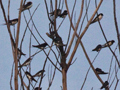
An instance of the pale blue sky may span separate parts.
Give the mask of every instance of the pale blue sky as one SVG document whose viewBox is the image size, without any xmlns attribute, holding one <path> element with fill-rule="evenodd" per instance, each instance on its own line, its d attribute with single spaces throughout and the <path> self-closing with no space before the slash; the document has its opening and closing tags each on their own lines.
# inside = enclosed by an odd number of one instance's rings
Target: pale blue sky
<svg viewBox="0 0 120 90">
<path fill-rule="evenodd" d="M 9 85 L 12 66 L 13 61 L 13 57 L 11 49 L 11 45 L 9 35 L 6 26 L 2 25 L 0 27 L 0 48 L 1 46 L 0 53 L 0 61 L 1 59 L 0 66 L 0 72 L 1 70 L 0 77 L 0 90 L 8 90 L 10 89 L 10 85 Z M 80 45 L 75 55 L 74 60 L 77 56 L 77 61 L 69 68 L 67 76 L 68 88 L 68 90 L 80 90 L 81 87 L 85 77 L 87 71 L 89 67 L 89 65 L 81 47 Z M 112 0 L 104 0 L 99 10 L 98 9 L 98 13 L 103 13 L 104 15 L 101 21 L 100 21 L 102 25 L 104 32 L 107 38 L 107 40 L 115 40 L 115 43 L 111 46 L 112 50 L 114 50 L 117 44 L 116 30 L 115 29 L 113 17 L 113 7 Z M 98 23 L 97 23 L 90 25 L 90 26 L 85 34 L 82 39 L 83 43 L 88 54 L 91 60 L 93 60 L 97 53 L 98 52 L 92 52 L 92 49 L 96 47 L 99 44 L 104 44 L 105 40 L 103 36 L 99 26 Z M 44 2 L 44 0 L 36 0 L 31 2 L 33 2 L 33 6 L 30 10 L 31 14 L 40 2 L 40 5 L 38 9 L 33 17 L 33 19 L 37 28 L 42 36 L 48 43 L 50 45 L 52 41 L 51 39 L 47 37 L 46 32 L 49 32 L 49 21 L 47 17 L 46 10 Z M 112 54 L 108 48 L 104 48 L 106 49 L 102 49 L 97 58 L 94 64 L 93 63 L 94 67 L 99 67 L 103 69 L 104 71 L 108 72 L 109 70 L 109 65 L 111 60 Z M 90 90 L 93 86 L 93 90 L 98 90 L 101 86 L 101 84 L 96 77 L 92 70 L 91 69 L 86 82 L 86 83 L 83 89 L 84 90 Z M 34 74 L 41 69 L 44 63 L 45 58 L 46 58 L 43 52 L 40 52 L 32 61 L 31 66 L 32 64 L 31 74 Z M 60 28 L 58 32 L 62 38 L 64 43 L 66 43 L 67 37 L 69 30 L 69 25 L 70 25 L 68 17 L 68 15 Z M 18 11 L 20 0 L 11 0 L 10 9 L 10 19 L 13 19 L 18 17 Z M 22 55 L 21 62 L 22 64 L 29 56 L 28 51 L 29 53 L 29 47 L 28 49 L 29 44 L 29 40 L 30 34 L 29 30 L 28 30 L 23 43 L 23 49 L 22 47 L 23 52 L 27 54 L 25 58 Z M 60 86 L 62 85 L 62 77 L 61 73 L 57 70 L 55 77 L 51 90 L 61 90 Z M 47 71 L 45 73 L 46 75 L 43 80 L 42 86 L 43 90 L 46 90 L 48 86 L 48 69 L 51 64 L 48 60 L 45 70 Z M 90 6 L 88 13 L 88 18 L 90 19 L 95 9 L 95 7 L 94 0 L 91 0 Z M 24 29 L 26 26 L 26 24 L 24 20 L 23 14 L 22 13 L 20 32 L 20 40 L 21 40 Z M 76 20 L 78 17 L 81 5 L 81 2 L 77 0 L 76 9 L 75 7 L 76 15 Z M 120 3 L 120 1 L 116 0 L 117 6 L 116 4 L 117 12 L 117 20 L 120 20 L 120 14 L 119 10 L 120 6 L 118 3 Z M 3 16 L 1 8 L 0 10 L 0 24 L 2 24 L 5 22 Z M 36 36 L 39 42 L 42 43 L 44 42 L 38 35 L 33 27 L 33 32 Z M 70 9 L 70 14 L 72 9 L 73 4 L 73 0 L 68 0 L 68 5 Z M 5 10 L 7 16 L 7 9 L 8 1 L 3 0 L 3 3 Z M 108 75 L 103 75 L 105 76 L 99 76 L 101 77 L 103 81 L 107 81 Z M 29 18 L 29 13 L 26 9 L 25 14 L 28 22 Z M 55 59 L 52 53 L 51 52 L 50 57 L 55 63 Z M 62 22 L 61 18 L 57 18 L 57 27 L 59 24 L 61 20 Z M 37 44 L 33 37 L 32 39 L 32 45 Z M 37 50 L 36 48 L 32 48 L 32 54 Z M 120 59 L 119 55 L 118 50 L 117 50 L 116 54 L 118 58 L 119 59 Z M 87 23 L 85 22 L 83 26 L 83 30 Z M 11 25 L 11 30 L 13 34 L 13 28 Z M 28 78 L 27 80 L 25 76 L 25 82 L 28 82 Z M 120 24 L 120 21 L 118 21 L 118 26 L 120 27 L 119 22 Z M 32 27 L 32 23 L 30 23 L 29 26 Z M 63 10 L 66 9 L 64 4 L 64 6 Z M 69 57 L 67 57 L 67 60 L 69 60 Z M 119 86 L 117 90 L 120 89 L 120 87 Z M 74 46 L 75 44 L 75 40 L 73 45 Z M 55 51 L 55 46 L 53 48 Z M 101 0 L 97 0 L 98 2 Z M 16 29 L 17 25 L 15 25 Z M 113 88 L 109 89 L 113 90 Z M 48 51 L 49 49 L 45 50 Z M 119 74 L 117 75 L 120 75 L 120 71 Z M 38 82 L 37 85 L 35 86 L 38 86 Z M 115 60 L 116 59 L 112 60 L 115 61 Z M 26 69 L 26 67 L 23 68 Z M 13 85 L 14 87 L 14 82 Z"/>
</svg>

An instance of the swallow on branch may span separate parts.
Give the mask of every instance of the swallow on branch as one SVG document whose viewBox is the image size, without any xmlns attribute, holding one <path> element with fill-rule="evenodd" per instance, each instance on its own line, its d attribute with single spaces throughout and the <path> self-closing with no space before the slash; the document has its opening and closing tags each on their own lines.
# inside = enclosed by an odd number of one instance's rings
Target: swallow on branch
<svg viewBox="0 0 120 90">
<path fill-rule="evenodd" d="M 31 81 L 33 80 L 33 81 L 37 82 L 33 77 L 27 70 L 25 73 L 28 79 Z"/>
<path fill-rule="evenodd" d="M 32 76 L 35 77 L 40 77 L 45 71 L 46 70 L 41 70 L 34 75 Z"/>
<path fill-rule="evenodd" d="M 45 43 L 41 43 L 43 44 L 36 45 L 32 45 L 32 46 L 40 49 L 43 49 L 49 44 Z"/>
<path fill-rule="evenodd" d="M 106 88 L 104 89 L 108 88 L 109 83 L 107 82 L 109 81 L 105 81 L 101 87 L 100 89 Z"/>
<path fill-rule="evenodd" d="M 92 24 L 96 22 L 101 20 L 103 16 L 103 14 L 101 13 L 99 14 L 92 20 L 90 24 Z"/>
<path fill-rule="evenodd" d="M 97 74 L 109 74 L 106 72 L 102 71 L 102 69 L 98 68 L 94 69 L 96 70 Z"/>
</svg>

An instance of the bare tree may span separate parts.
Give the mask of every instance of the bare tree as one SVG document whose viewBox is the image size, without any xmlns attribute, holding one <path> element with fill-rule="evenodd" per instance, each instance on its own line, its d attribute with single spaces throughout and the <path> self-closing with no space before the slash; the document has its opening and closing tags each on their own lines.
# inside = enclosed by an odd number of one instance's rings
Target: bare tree
<svg viewBox="0 0 120 90">
<path fill-rule="evenodd" d="M 78 1 L 77 0 L 73 0 L 72 3 L 73 3 L 72 10 L 68 7 L 70 1 L 66 0 L 44 0 L 45 8 L 47 13 L 47 17 L 49 21 L 49 23 L 45 23 L 46 26 L 49 26 L 48 30 L 46 33 L 47 37 L 48 35 L 49 40 L 52 40 L 52 43 L 48 43 L 48 39 L 47 41 L 40 33 L 36 25 L 37 24 L 33 19 L 33 17 L 38 9 L 40 4 L 39 4 L 35 6 L 34 5 L 35 9 L 31 14 L 30 8 L 32 7 L 32 3 L 31 1 L 27 2 L 26 0 L 21 0 L 20 5 L 18 17 L 17 19 L 10 20 L 9 12 L 10 8 L 10 0 L 8 0 L 8 12 L 6 16 L 5 8 L 3 4 L 2 0 L 0 0 L 0 3 L 5 22 L 6 22 L 6 26 L 9 34 L 13 56 L 13 62 L 10 80 L 10 84 L 11 90 L 41 90 L 42 86 L 41 85 L 44 79 L 44 77 L 48 77 L 48 82 L 49 84 L 47 90 L 50 90 L 51 86 L 54 81 L 57 71 L 61 73 L 62 79 L 62 83 L 61 90 L 68 90 L 67 81 L 67 75 L 68 71 L 73 64 L 76 63 L 77 59 L 78 58 L 74 59 L 75 55 L 76 53 L 77 55 L 78 46 L 82 48 L 82 52 L 85 56 L 90 66 L 86 72 L 85 78 L 82 85 L 81 84 L 80 90 L 82 90 L 86 83 L 89 72 L 91 68 L 98 80 L 101 84 L 101 87 L 97 87 L 102 89 L 105 88 L 105 90 L 109 90 L 110 88 L 114 88 L 114 90 L 118 90 L 118 86 L 119 82 L 118 72 L 120 67 L 120 63 L 117 54 L 116 50 L 119 50 L 119 54 L 120 52 L 120 35 L 118 25 L 117 13 L 116 8 L 116 2 L 117 1 L 113 0 L 113 13 L 114 23 L 116 31 L 117 42 L 118 44 L 114 50 L 111 49 L 111 46 L 114 42 L 114 40 L 109 41 L 107 38 L 103 29 L 104 29 L 100 21 L 102 19 L 103 15 L 103 14 L 98 11 L 101 6 L 103 2 L 103 0 L 99 0 L 99 2 L 97 2 L 97 0 L 94 1 L 95 6 L 94 11 L 92 15 L 89 15 L 88 11 L 89 11 L 91 0 L 83 0 L 79 1 L 80 3 L 80 8 L 78 12 L 80 12 L 80 13 L 76 15 L 76 11 L 75 9 L 77 6 Z M 96 23 L 98 24 L 103 35 L 103 39 L 107 42 L 99 44 L 93 51 L 97 51 L 98 54 L 95 57 L 93 61 L 90 58 L 86 49 L 84 48 L 88 47 L 84 45 L 83 37 L 85 37 L 85 33 L 87 32 L 89 27 L 95 23 Z M 102 49 L 108 47 L 110 52 L 112 53 L 111 60 L 109 67 L 109 72 L 103 72 L 105 71 L 99 68 L 95 68 L 93 64 L 97 57 L 98 57 L 101 50 Z M 36 73 L 34 74 L 31 73 L 31 64 L 36 56 L 36 55 L 41 54 L 42 51 L 46 57 L 44 61 L 43 68 Z M 26 55 L 22 51 L 23 44 L 27 32 L 30 32 L 29 39 L 29 54 L 28 52 L 29 57 L 22 64 L 21 62 L 21 58 Z M 59 34 L 60 29 L 66 19 L 67 16 L 69 19 L 69 29 L 67 34 L 66 32 L 66 42 L 63 42 L 64 38 L 62 38 L 63 36 Z M 20 27 L 22 22 L 21 21 L 22 14 L 23 14 L 26 25 L 21 39 L 20 37 Z M 104 81 L 100 75 L 101 74 L 108 74 L 108 78 Z M 28 12 L 26 11 L 28 10 L 30 17 L 28 21 L 24 12 Z M 33 47 L 39 49 L 33 54 L 31 53 L 33 53 L 31 49 Z M 14 34 L 12 34 L 10 26 L 14 26 Z M 36 43 L 37 41 L 37 45 L 33 45 L 32 42 L 32 38 Z M 43 43 L 40 42 L 36 36 L 37 34 L 41 40 Z M 47 75 L 43 72 L 46 72 L 45 68 L 48 68 L 48 72 Z M 26 83 L 25 80 L 27 77 L 30 83 Z M 52 65 L 47 66 L 48 60 L 51 64 Z M 17 28 L 15 31 L 15 26 L 17 22 Z M 61 17 L 61 21 L 56 21 Z M 91 90 L 95 89 L 93 88 L 95 87 L 91 86 Z M 13 88 L 12 82 L 14 82 L 14 87 Z M 29 23 L 33 23 L 31 27 Z M 36 86 L 37 83 L 39 83 L 39 86 Z M 51 53 L 53 56 L 55 57 L 51 57 Z M 114 59 L 115 65 L 113 62 Z M 62 8 L 65 7 L 66 9 Z M 14 77 L 14 81 L 13 80 Z"/>
</svg>

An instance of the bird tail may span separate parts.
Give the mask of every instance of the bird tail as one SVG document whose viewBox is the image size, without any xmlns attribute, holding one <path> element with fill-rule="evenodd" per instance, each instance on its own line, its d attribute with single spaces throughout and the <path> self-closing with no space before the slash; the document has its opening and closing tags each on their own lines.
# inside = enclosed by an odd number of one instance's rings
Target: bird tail
<svg viewBox="0 0 120 90">
<path fill-rule="evenodd" d="M 108 72 L 103 72 L 103 74 L 108 74 Z"/>
<path fill-rule="evenodd" d="M 95 51 L 95 49 L 91 50 L 94 51 Z"/>
<path fill-rule="evenodd" d="M 103 89 L 103 85 L 102 87 L 99 89 Z"/>
<path fill-rule="evenodd" d="M 33 78 L 33 79 L 36 83 L 38 81 Z"/>
<path fill-rule="evenodd" d="M 32 47 L 38 47 L 36 45 L 32 45 Z"/>
<path fill-rule="evenodd" d="M 94 22 L 95 21 L 91 21 L 90 24 L 93 24 Z"/>
</svg>

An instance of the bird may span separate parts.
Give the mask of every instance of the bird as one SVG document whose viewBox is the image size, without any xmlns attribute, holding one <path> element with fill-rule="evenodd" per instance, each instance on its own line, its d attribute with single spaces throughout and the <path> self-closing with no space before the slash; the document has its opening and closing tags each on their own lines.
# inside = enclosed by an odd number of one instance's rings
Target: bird
<svg viewBox="0 0 120 90">
<path fill-rule="evenodd" d="M 10 20 L 6 23 L 2 25 L 7 25 L 8 24 L 13 26 L 14 25 L 18 22 L 18 18 L 17 18 Z"/>
<path fill-rule="evenodd" d="M 66 17 L 68 13 L 67 14 L 67 10 L 64 10 L 64 12 L 58 16 L 62 17 L 60 18 L 65 18 Z"/>
<path fill-rule="evenodd" d="M 54 39 L 53 38 L 53 43 L 57 46 L 66 46 L 65 43 L 64 45 L 61 39 L 62 38 L 57 37 Z"/>
<path fill-rule="evenodd" d="M 18 47 L 18 56 L 22 55 L 25 56 L 27 54 L 24 54 Z"/>
<path fill-rule="evenodd" d="M 61 11 L 62 10 L 58 9 L 56 11 L 56 17 L 61 15 Z M 55 13 L 55 9 L 54 11 L 49 13 L 52 17 Z"/>
<path fill-rule="evenodd" d="M 40 77 L 45 71 L 46 70 L 42 70 L 38 71 L 35 75 L 32 76 L 35 77 Z"/>
<path fill-rule="evenodd" d="M 28 3 L 22 6 L 22 11 L 29 9 L 32 7 L 32 2 L 30 1 L 28 2 L 26 2 Z"/>
<path fill-rule="evenodd" d="M 32 81 L 32 80 L 36 82 L 37 82 L 33 77 L 27 70 L 25 73 L 28 79 Z"/>
<path fill-rule="evenodd" d="M 50 38 L 54 39 L 56 35 L 56 32 L 55 31 L 51 31 L 50 34 Z"/>
<path fill-rule="evenodd" d="M 42 88 L 37 87 L 33 90 L 42 90 Z"/>
<path fill-rule="evenodd" d="M 110 46 L 116 41 L 112 40 L 110 41 L 109 41 L 103 45 L 103 48 Z"/>
<path fill-rule="evenodd" d="M 29 65 L 32 59 L 30 56 L 22 65 L 18 66 L 20 68 L 24 66 L 25 66 Z"/>
<path fill-rule="evenodd" d="M 56 31 L 52 31 L 51 30 L 50 35 L 55 36 L 56 35 Z"/>
<path fill-rule="evenodd" d="M 43 49 L 49 44 L 45 43 L 41 43 L 43 44 L 36 45 L 32 45 L 32 46 L 40 49 Z"/>
<path fill-rule="evenodd" d="M 55 19 L 59 16 L 61 15 L 61 10 L 59 9 L 56 10 L 56 16 L 55 13 L 55 9 L 54 11 L 49 13 L 50 15 L 50 20 L 51 24 L 54 24 L 54 19 Z M 54 17 L 54 15 L 55 15 L 55 16 Z"/>
<path fill-rule="evenodd" d="M 98 68 L 94 69 L 96 70 L 97 74 L 109 74 L 106 72 L 102 71 L 102 69 Z"/>
<path fill-rule="evenodd" d="M 103 14 L 101 13 L 99 14 L 92 20 L 90 24 L 94 23 L 101 20 L 103 16 Z"/>
<path fill-rule="evenodd" d="M 100 89 L 106 88 L 104 89 L 108 88 L 109 83 L 107 82 L 109 81 L 105 81 L 101 87 Z"/>
<path fill-rule="evenodd" d="M 102 45 L 100 44 L 96 46 L 97 47 L 92 50 L 93 51 L 97 51 L 97 52 L 101 50 L 102 49 Z"/>
</svg>

